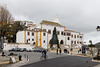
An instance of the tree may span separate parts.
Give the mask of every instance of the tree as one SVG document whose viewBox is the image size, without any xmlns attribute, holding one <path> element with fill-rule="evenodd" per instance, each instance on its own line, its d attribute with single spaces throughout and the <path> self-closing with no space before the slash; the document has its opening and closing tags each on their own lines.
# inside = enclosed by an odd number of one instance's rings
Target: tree
<svg viewBox="0 0 100 67">
<path fill-rule="evenodd" d="M 96 43 L 95 46 L 98 50 L 97 56 L 99 56 L 100 46 L 100 42 L 98 43 Z"/>
<path fill-rule="evenodd" d="M 90 51 L 91 53 L 93 58 L 93 52 L 92 47 L 94 47 L 96 46 L 92 44 L 92 40 L 89 40 L 90 45 L 88 46 L 92 49 Z"/>
<path fill-rule="evenodd" d="M 92 40 L 89 40 L 89 42 L 92 46 Z"/>
<path fill-rule="evenodd" d="M 12 16 L 9 12 L 6 7 L 2 6 L 0 6 L 0 37 L 3 36 L 4 37 L 6 33 L 7 31 L 8 33 L 8 29 L 10 28 L 8 28 L 10 23 L 13 23 L 14 20 Z"/>
<path fill-rule="evenodd" d="M 11 25 L 12 30 L 10 32 L 13 37 L 12 38 L 13 42 L 16 42 L 16 34 L 20 29 L 20 31 L 25 30 L 29 27 L 25 26 L 25 24 L 21 24 L 21 21 L 15 21 L 14 24 Z"/>
<path fill-rule="evenodd" d="M 50 45 L 51 43 L 50 48 L 53 48 L 53 44 L 57 44 L 57 48 L 60 48 L 59 43 L 59 42 L 57 34 L 56 27 L 54 27 L 53 34 L 52 35 L 52 39 L 50 41 Z"/>
</svg>

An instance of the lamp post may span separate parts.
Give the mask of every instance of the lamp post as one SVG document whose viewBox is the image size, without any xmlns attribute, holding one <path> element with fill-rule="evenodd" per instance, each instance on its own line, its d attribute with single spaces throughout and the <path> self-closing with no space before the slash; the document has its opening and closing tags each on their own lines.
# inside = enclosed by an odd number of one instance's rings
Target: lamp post
<svg viewBox="0 0 100 67">
<path fill-rule="evenodd" d="M 99 31 L 100 31 L 100 26 L 97 26 L 96 30 Z"/>
<path fill-rule="evenodd" d="M 99 48 L 100 45 L 98 43 L 98 49 L 97 47 L 98 50 L 97 57 L 99 57 L 99 52 L 100 46 Z M 100 31 L 100 26 L 97 26 L 96 30 L 99 31 Z"/>
</svg>

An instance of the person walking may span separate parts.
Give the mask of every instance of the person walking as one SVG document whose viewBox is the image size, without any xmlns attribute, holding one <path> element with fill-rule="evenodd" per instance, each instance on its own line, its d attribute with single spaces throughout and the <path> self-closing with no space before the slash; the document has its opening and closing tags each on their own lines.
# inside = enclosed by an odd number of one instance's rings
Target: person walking
<svg viewBox="0 0 100 67">
<path fill-rule="evenodd" d="M 57 50 L 57 56 L 58 54 L 58 48 Z"/>
<path fill-rule="evenodd" d="M 42 53 L 42 55 L 44 55 L 45 60 L 46 58 L 47 51 L 45 50 L 43 50 Z"/>
<path fill-rule="evenodd" d="M 61 55 L 62 50 L 61 52 L 61 49 L 59 51 Z"/>
</svg>

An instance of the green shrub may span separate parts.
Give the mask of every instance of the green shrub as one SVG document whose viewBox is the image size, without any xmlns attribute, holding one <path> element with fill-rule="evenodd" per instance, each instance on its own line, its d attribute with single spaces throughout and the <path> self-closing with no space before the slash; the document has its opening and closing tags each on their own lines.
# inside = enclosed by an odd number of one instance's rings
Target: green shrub
<svg viewBox="0 0 100 67">
<path fill-rule="evenodd" d="M 10 53 L 10 55 L 14 55 L 14 53 Z"/>
<path fill-rule="evenodd" d="M 87 45 L 90 47 L 95 47 L 95 45 Z"/>
</svg>

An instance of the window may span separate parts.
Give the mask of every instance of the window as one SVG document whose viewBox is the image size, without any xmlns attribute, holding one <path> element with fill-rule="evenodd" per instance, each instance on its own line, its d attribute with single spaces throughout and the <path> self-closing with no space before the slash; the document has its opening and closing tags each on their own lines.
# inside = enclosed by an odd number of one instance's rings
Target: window
<svg viewBox="0 0 100 67">
<path fill-rule="evenodd" d="M 28 35 L 30 35 L 30 32 L 28 32 Z"/>
<path fill-rule="evenodd" d="M 70 40 L 70 37 L 68 37 L 68 40 Z"/>
<path fill-rule="evenodd" d="M 64 31 L 64 35 L 65 37 L 65 33 Z"/>
<path fill-rule="evenodd" d="M 74 44 L 76 44 L 76 41 L 74 41 Z"/>
<path fill-rule="evenodd" d="M 32 44 L 35 45 L 35 42 Z"/>
<path fill-rule="evenodd" d="M 77 44 L 79 44 L 79 41 L 77 41 Z"/>
<path fill-rule="evenodd" d="M 34 36 L 34 32 L 32 32 L 32 36 Z"/>
<path fill-rule="evenodd" d="M 48 30 L 48 33 L 51 34 L 51 30 Z"/>
<path fill-rule="evenodd" d="M 57 34 L 60 35 L 60 31 L 57 31 Z"/>
<path fill-rule="evenodd" d="M 70 42 L 73 44 L 73 41 Z"/>
<path fill-rule="evenodd" d="M 74 35 L 74 38 L 76 38 L 76 35 Z"/>
<path fill-rule="evenodd" d="M 61 35 L 63 35 L 63 31 L 62 30 Z"/>
<path fill-rule="evenodd" d="M 43 42 L 45 43 L 45 39 Z"/>
<path fill-rule="evenodd" d="M 67 36 L 70 36 L 71 34 L 72 33 L 67 33 Z"/>
<path fill-rule="evenodd" d="M 82 44 L 82 42 L 79 43 Z"/>
<path fill-rule="evenodd" d="M 79 37 L 82 38 L 82 36 Z"/>
<path fill-rule="evenodd" d="M 43 33 L 43 36 L 45 36 L 45 33 Z"/>
<path fill-rule="evenodd" d="M 34 39 L 31 40 L 34 41 Z"/>
<path fill-rule="evenodd" d="M 73 38 L 73 35 L 70 36 Z"/>
<path fill-rule="evenodd" d="M 79 38 L 79 35 L 77 35 L 77 38 Z"/>
<path fill-rule="evenodd" d="M 28 44 L 28 39 L 27 42 Z"/>
</svg>

